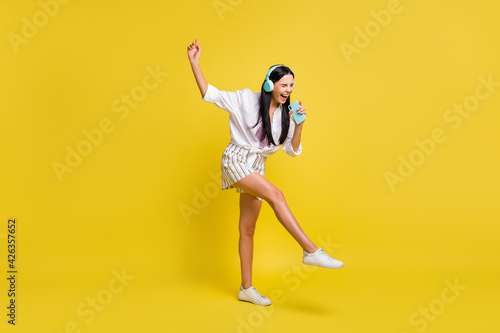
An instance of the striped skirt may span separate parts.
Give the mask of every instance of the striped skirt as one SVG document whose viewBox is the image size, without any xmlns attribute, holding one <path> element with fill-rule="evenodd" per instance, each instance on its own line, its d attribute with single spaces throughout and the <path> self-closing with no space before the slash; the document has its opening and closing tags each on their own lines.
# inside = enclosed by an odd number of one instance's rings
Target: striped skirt
<svg viewBox="0 0 500 333">
<path fill-rule="evenodd" d="M 248 149 L 233 143 L 230 143 L 226 148 L 222 156 L 221 170 L 222 178 L 222 190 L 236 188 L 238 193 L 247 193 L 243 190 L 234 186 L 233 184 L 254 172 L 259 172 L 263 177 L 265 173 L 265 166 L 266 158 Z"/>
</svg>

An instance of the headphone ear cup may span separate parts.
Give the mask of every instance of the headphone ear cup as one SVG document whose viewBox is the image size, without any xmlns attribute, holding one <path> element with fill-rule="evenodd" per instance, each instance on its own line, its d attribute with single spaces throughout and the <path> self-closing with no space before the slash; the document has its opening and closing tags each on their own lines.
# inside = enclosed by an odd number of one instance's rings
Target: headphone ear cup
<svg viewBox="0 0 500 333">
<path fill-rule="evenodd" d="M 295 83 L 294 81 L 292 86 L 295 90 Z"/>
<path fill-rule="evenodd" d="M 265 81 L 263 87 L 266 92 L 270 92 L 272 91 L 274 86 L 272 81 L 268 79 L 268 80 Z"/>
</svg>

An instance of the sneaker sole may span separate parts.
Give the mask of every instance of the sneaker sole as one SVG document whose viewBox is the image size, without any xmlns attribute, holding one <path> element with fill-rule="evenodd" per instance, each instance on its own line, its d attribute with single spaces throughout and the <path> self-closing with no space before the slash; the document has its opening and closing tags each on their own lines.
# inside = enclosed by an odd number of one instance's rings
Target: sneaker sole
<svg viewBox="0 0 500 333">
<path fill-rule="evenodd" d="M 268 306 L 272 304 L 273 303 L 267 304 L 262 304 L 256 303 L 248 299 L 246 299 L 238 297 L 238 300 L 250 303 L 255 305 Z"/>
<path fill-rule="evenodd" d="M 303 264 L 315 266 L 324 268 L 335 269 L 343 268 L 344 266 L 344 264 L 340 265 L 342 266 L 332 267 L 327 267 L 323 266 L 313 263 L 311 263 L 303 262 Z"/>
</svg>

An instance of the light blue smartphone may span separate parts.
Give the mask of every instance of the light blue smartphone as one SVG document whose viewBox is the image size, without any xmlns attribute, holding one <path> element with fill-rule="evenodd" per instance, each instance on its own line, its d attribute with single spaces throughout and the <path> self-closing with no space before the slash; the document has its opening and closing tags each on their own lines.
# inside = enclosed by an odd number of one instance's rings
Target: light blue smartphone
<svg viewBox="0 0 500 333">
<path fill-rule="evenodd" d="M 305 120 L 306 118 L 306 116 L 302 114 L 298 113 L 298 111 L 297 111 L 300 105 L 298 101 L 296 101 L 291 104 L 288 107 L 290 111 L 293 111 L 292 115 L 296 123 L 299 124 Z"/>
</svg>

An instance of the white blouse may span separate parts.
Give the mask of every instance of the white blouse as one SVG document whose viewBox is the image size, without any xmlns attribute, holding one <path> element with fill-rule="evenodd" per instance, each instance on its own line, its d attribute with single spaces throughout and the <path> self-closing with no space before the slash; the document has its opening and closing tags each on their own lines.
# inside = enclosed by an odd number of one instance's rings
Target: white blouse
<svg viewBox="0 0 500 333">
<path fill-rule="evenodd" d="M 281 123 L 282 105 L 280 104 L 274 113 L 271 126 L 273 139 L 277 145 L 266 146 L 268 142 L 267 138 L 261 143 L 260 139 L 263 129 L 262 121 L 258 126 L 253 127 L 257 123 L 259 111 L 259 103 L 260 93 L 254 92 L 249 89 L 244 89 L 232 92 L 221 91 L 208 83 L 208 88 L 203 98 L 204 101 L 210 102 L 223 109 L 229 113 L 230 133 L 232 143 L 242 146 L 248 149 L 253 153 L 257 153 L 263 157 L 269 157 L 278 150 L 281 145 L 278 143 L 282 128 Z M 291 141 L 294 133 L 295 123 L 291 118 L 290 121 L 289 132 L 282 146 L 284 151 L 289 155 L 293 157 L 300 155 L 302 151 L 302 147 L 300 143 L 297 153 L 293 149 Z"/>
</svg>

